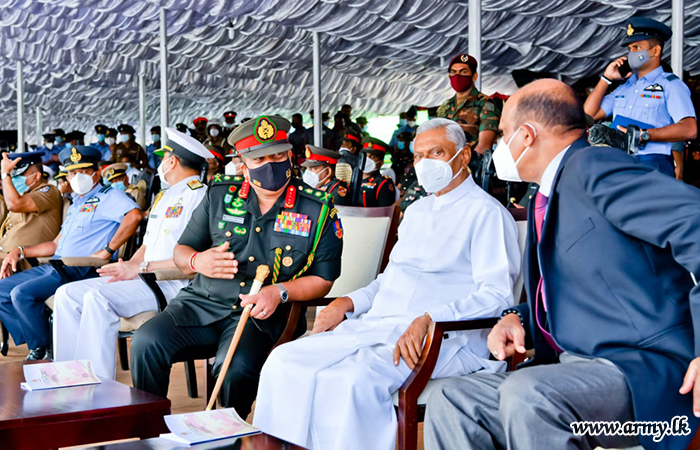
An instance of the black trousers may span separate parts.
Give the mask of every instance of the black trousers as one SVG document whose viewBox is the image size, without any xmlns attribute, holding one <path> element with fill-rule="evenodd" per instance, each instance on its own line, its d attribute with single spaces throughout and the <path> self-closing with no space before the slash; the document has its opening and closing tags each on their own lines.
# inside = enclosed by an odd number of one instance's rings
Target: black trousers
<svg viewBox="0 0 700 450">
<path fill-rule="evenodd" d="M 205 326 L 177 326 L 169 313 L 161 313 L 142 325 L 132 338 L 131 349 L 131 370 L 134 387 L 167 398 L 171 367 L 174 363 L 194 359 L 205 359 L 216 355 L 213 371 L 218 376 L 240 316 L 229 317 Z M 276 341 L 268 334 L 259 330 L 251 318 L 247 323 L 221 388 L 218 400 L 225 407 L 233 407 L 242 418 L 246 418 L 256 397 L 260 372 L 265 361 Z"/>
</svg>

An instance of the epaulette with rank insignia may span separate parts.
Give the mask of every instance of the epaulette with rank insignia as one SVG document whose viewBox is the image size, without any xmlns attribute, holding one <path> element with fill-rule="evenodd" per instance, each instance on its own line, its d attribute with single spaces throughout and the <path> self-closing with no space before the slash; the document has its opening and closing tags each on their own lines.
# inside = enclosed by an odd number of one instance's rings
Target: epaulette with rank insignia
<svg viewBox="0 0 700 450">
<path fill-rule="evenodd" d="M 297 190 L 298 194 L 308 198 L 311 198 L 325 204 L 329 204 L 333 198 L 332 193 L 308 187 L 304 187 L 303 185 L 298 185 Z"/>
<path fill-rule="evenodd" d="M 99 190 L 99 193 L 106 193 L 112 189 L 111 186 L 105 186 Z"/>
<path fill-rule="evenodd" d="M 673 81 L 679 79 L 679 77 L 673 73 L 669 73 L 671 74 L 668 74 L 664 77 L 669 81 Z"/>
<path fill-rule="evenodd" d="M 191 190 L 195 190 L 199 189 L 203 187 L 203 184 L 198 180 L 191 180 L 191 181 L 187 183 L 187 185 Z"/>
</svg>

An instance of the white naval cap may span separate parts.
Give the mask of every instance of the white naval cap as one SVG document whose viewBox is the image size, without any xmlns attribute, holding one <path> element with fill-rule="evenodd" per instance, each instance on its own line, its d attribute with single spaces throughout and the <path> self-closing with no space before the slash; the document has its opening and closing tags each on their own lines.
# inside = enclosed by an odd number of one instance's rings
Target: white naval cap
<svg viewBox="0 0 700 450">
<path fill-rule="evenodd" d="M 187 134 L 182 133 L 173 128 L 165 127 L 166 137 L 166 142 L 161 149 L 155 150 L 155 154 L 162 157 L 164 152 L 168 151 L 182 158 L 198 163 L 204 163 L 205 159 L 210 159 L 216 157 L 203 144 Z"/>
</svg>

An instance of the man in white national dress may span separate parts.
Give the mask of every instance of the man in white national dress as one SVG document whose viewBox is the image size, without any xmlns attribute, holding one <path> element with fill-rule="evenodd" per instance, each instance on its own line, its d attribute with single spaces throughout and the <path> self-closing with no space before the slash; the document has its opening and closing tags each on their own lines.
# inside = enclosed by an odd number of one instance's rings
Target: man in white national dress
<svg viewBox="0 0 700 450">
<path fill-rule="evenodd" d="M 472 154 L 458 123 L 445 119 L 432 119 L 418 129 L 414 147 L 417 178 L 431 195 L 418 201 L 407 209 L 387 270 L 368 286 L 336 300 L 318 315 L 311 336 L 284 345 L 273 351 L 263 367 L 253 423 L 267 433 L 302 446 L 314 449 L 394 449 L 397 421 L 391 396 L 406 379 L 419 359 L 430 322 L 493 317 L 514 304 L 512 289 L 521 267 L 516 225 L 507 210 L 475 184 L 466 169 Z M 451 333 L 443 343 L 433 378 L 452 377 L 478 371 L 504 371 L 504 363 L 490 361 L 486 342 L 487 330 Z"/>
</svg>

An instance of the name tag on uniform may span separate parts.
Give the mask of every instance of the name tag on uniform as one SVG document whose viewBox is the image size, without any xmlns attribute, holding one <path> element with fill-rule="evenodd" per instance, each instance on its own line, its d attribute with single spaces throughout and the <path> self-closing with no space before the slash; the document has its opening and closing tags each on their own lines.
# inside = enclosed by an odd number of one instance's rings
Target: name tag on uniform
<svg viewBox="0 0 700 450">
<path fill-rule="evenodd" d="M 311 227 L 311 221 L 307 215 L 286 211 L 282 211 L 276 218 L 274 226 L 274 231 L 286 234 L 296 235 L 304 237 L 308 237 L 310 235 Z"/>
<path fill-rule="evenodd" d="M 93 203 L 94 204 L 84 204 L 79 211 L 81 213 L 91 213 L 95 211 L 97 207 L 97 205 Z"/>
<path fill-rule="evenodd" d="M 222 218 L 224 221 L 233 223 L 242 224 L 246 221 L 244 217 L 238 217 L 230 215 L 224 214 Z"/>
<path fill-rule="evenodd" d="M 166 219 L 171 218 L 176 218 L 180 216 L 184 207 L 181 205 L 174 205 L 176 206 L 171 206 L 166 209 L 165 213 L 165 217 Z"/>
</svg>

